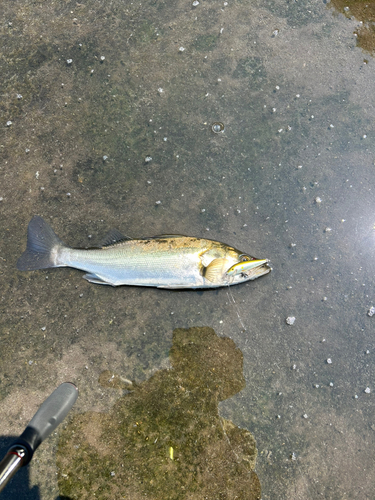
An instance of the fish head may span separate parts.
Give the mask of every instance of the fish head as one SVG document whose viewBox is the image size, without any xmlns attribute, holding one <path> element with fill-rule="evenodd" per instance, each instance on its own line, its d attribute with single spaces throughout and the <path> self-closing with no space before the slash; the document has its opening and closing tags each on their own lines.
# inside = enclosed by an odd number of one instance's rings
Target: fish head
<svg viewBox="0 0 375 500">
<path fill-rule="evenodd" d="M 237 254 L 235 258 L 237 260 L 226 270 L 226 275 L 229 279 L 231 284 L 235 284 L 250 280 L 253 280 L 270 272 L 272 268 L 271 267 L 268 259 L 258 259 L 247 254 L 241 253 L 236 250 Z"/>
<path fill-rule="evenodd" d="M 226 273 L 226 275 L 233 279 L 233 284 L 238 283 L 245 281 L 254 280 L 259 277 L 269 273 L 272 269 L 270 265 L 268 259 L 258 259 L 249 255 L 245 254 L 241 254 L 239 257 L 239 261 L 230 266 Z"/>
<path fill-rule="evenodd" d="M 213 258 L 205 268 L 203 275 L 207 280 L 220 286 L 238 284 L 246 281 L 253 280 L 270 272 L 271 268 L 268 259 L 258 259 L 242 252 L 236 249 L 223 244 L 220 248 L 215 248 L 215 253 L 209 252 Z"/>
</svg>

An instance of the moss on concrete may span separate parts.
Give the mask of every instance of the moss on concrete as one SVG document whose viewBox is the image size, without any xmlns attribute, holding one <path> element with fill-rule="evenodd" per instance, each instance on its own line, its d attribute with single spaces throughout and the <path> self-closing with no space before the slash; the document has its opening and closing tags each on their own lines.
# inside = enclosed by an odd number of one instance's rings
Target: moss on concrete
<svg viewBox="0 0 375 500">
<path fill-rule="evenodd" d="M 91 412 L 76 416 L 61 434 L 57 456 L 59 469 L 59 484 L 60 494 L 73 499 L 97 498 L 101 499 L 128 498 L 134 500 L 148 498 L 155 500 L 200 499 L 223 499 L 236 498 L 245 500 L 260 499 L 260 484 L 254 470 L 257 453 L 255 441 L 251 433 L 234 425 L 231 421 L 221 418 L 218 413 L 218 402 L 234 395 L 245 386 L 242 354 L 231 339 L 218 337 L 212 328 L 176 329 L 173 334 L 173 345 L 170 352 L 171 369 L 160 370 L 148 380 L 137 385 L 108 371 L 102 373 L 100 381 L 103 386 L 128 390 L 107 414 Z"/>
</svg>

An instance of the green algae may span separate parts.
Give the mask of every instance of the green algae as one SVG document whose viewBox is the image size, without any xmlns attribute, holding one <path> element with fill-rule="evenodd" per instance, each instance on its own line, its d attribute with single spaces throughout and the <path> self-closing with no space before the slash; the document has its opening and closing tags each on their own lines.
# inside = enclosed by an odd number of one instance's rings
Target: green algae
<svg viewBox="0 0 375 500">
<path fill-rule="evenodd" d="M 363 25 L 354 32 L 356 38 L 357 46 L 362 48 L 365 51 L 373 55 L 375 51 L 375 4 L 372 2 L 368 2 L 361 0 L 332 0 L 329 5 L 329 7 L 334 9 L 338 12 L 343 14 L 349 18 L 353 17 Z M 363 63 L 367 64 L 366 59 Z"/>
<path fill-rule="evenodd" d="M 230 338 L 219 338 L 211 327 L 174 329 L 170 360 L 172 368 L 158 371 L 148 380 L 139 384 L 134 384 L 108 371 L 103 372 L 100 378 L 101 385 L 127 391 L 107 414 L 90 412 L 75 416 L 61 434 L 57 455 L 59 494 L 72 499 L 97 498 L 101 499 L 118 498 L 150 498 L 157 500 L 188 498 L 226 499 L 235 498 L 246 500 L 260 499 L 260 483 L 254 470 L 257 454 L 256 443 L 251 433 L 234 425 L 231 421 L 221 418 L 218 413 L 218 403 L 232 396 L 245 387 L 242 353 Z"/>
</svg>

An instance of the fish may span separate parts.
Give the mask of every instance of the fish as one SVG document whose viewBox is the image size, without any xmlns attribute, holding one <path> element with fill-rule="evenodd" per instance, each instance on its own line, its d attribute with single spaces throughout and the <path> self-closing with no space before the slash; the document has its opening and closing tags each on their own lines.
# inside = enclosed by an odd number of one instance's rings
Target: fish
<svg viewBox="0 0 375 500">
<path fill-rule="evenodd" d="M 100 246 L 93 248 L 73 248 L 66 245 L 55 233 L 51 226 L 41 216 L 34 216 L 28 224 L 26 249 L 17 262 L 18 271 L 26 271 L 62 267 L 71 267 L 88 273 L 83 276 L 90 283 L 118 286 L 123 285 L 144 286 L 171 289 L 205 289 L 233 285 L 253 280 L 270 272 L 269 259 L 257 259 L 224 243 L 208 239 L 179 235 L 160 235 L 146 238 L 134 239 L 125 236 L 117 230 L 109 231 Z"/>
</svg>

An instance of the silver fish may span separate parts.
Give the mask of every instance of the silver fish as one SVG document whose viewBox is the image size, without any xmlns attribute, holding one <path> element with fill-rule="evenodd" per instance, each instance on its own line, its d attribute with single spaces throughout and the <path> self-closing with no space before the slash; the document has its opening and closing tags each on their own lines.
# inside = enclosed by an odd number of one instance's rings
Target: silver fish
<svg viewBox="0 0 375 500">
<path fill-rule="evenodd" d="M 96 284 L 149 286 L 172 289 L 195 288 L 211 288 L 232 285 L 255 279 L 270 272 L 271 268 L 267 259 L 256 259 L 230 246 L 213 240 L 179 235 L 164 235 L 141 239 L 129 239 L 115 230 L 110 232 L 100 248 L 74 249 L 64 244 L 46 221 L 39 216 L 34 216 L 28 225 L 27 248 L 18 260 L 17 268 L 22 271 L 61 267 L 71 267 L 87 272 L 83 277 L 88 281 Z"/>
</svg>

